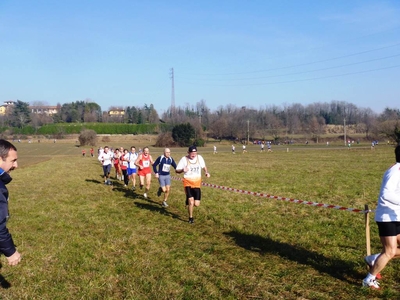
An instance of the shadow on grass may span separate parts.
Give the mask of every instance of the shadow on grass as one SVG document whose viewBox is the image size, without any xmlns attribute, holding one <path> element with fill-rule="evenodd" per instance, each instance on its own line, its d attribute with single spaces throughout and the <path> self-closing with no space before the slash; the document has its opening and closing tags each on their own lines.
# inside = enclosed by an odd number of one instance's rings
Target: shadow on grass
<svg viewBox="0 0 400 300">
<path fill-rule="evenodd" d="M 234 239 L 237 245 L 251 251 L 257 252 L 263 255 L 269 253 L 278 255 L 283 258 L 291 260 L 301 264 L 310 266 L 321 273 L 325 273 L 340 280 L 353 284 L 359 284 L 358 280 L 363 278 L 365 274 L 362 274 L 354 269 L 357 269 L 357 264 L 351 262 L 333 258 L 326 257 L 316 252 L 304 248 L 273 240 L 268 237 L 264 237 L 257 235 L 240 233 L 236 231 L 232 231 L 230 232 L 225 232 L 224 234 Z"/>
<path fill-rule="evenodd" d="M 84 181 L 98 184 L 103 183 L 104 185 L 104 181 L 102 181 L 91 179 L 87 179 Z"/>
<path fill-rule="evenodd" d="M 180 220 L 186 222 L 186 220 L 183 220 L 180 215 L 174 213 L 167 208 L 162 207 L 161 205 L 161 201 L 155 201 L 148 197 L 147 199 L 143 197 L 142 193 L 138 194 L 137 191 L 132 192 L 131 190 L 131 196 L 133 196 L 133 198 L 143 200 L 147 202 L 147 203 L 136 201 L 134 203 L 137 207 L 142 209 L 146 209 L 153 212 L 157 212 L 163 215 L 171 217 L 175 219 Z"/>
<path fill-rule="evenodd" d="M 161 207 L 160 203 L 155 202 L 148 199 L 146 200 L 150 203 L 144 203 L 136 201 L 134 202 L 137 207 L 142 209 L 146 209 L 153 212 L 157 212 L 165 216 L 167 216 L 186 222 L 186 220 L 183 220 L 180 215 L 176 214 L 165 208 Z"/>
<path fill-rule="evenodd" d="M 146 201 L 147 203 L 138 202 L 136 201 L 134 202 L 137 207 L 162 214 L 162 215 L 169 216 L 176 219 L 186 222 L 186 220 L 182 219 L 180 215 L 176 214 L 165 208 L 161 206 L 161 201 L 157 202 L 151 199 L 150 197 L 146 198 L 143 197 L 144 190 L 137 189 L 133 191 L 131 188 L 125 187 L 123 181 L 114 181 L 111 186 L 113 191 L 120 192 L 124 193 L 124 197 L 134 199 Z M 86 182 L 90 182 L 99 184 L 104 183 L 93 179 L 86 179 Z"/>
</svg>

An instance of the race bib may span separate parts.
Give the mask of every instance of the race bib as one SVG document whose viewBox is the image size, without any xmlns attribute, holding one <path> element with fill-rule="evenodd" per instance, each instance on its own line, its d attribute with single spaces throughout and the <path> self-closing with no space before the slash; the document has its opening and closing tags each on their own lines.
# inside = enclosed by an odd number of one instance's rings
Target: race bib
<svg viewBox="0 0 400 300">
<path fill-rule="evenodd" d="M 192 175 L 199 175 L 200 177 L 201 173 L 201 169 L 200 166 L 196 165 L 191 165 L 193 166 L 189 166 L 189 171 L 188 173 Z"/>
<path fill-rule="evenodd" d="M 141 162 L 143 163 L 143 167 L 145 167 L 145 168 L 150 166 L 150 161 L 148 160 Z"/>
<path fill-rule="evenodd" d="M 127 161 L 123 161 L 122 164 L 124 166 L 128 166 L 128 162 Z"/>
<path fill-rule="evenodd" d="M 167 164 L 164 164 L 162 168 L 162 171 L 165 172 L 169 172 L 170 170 L 171 165 Z"/>
</svg>

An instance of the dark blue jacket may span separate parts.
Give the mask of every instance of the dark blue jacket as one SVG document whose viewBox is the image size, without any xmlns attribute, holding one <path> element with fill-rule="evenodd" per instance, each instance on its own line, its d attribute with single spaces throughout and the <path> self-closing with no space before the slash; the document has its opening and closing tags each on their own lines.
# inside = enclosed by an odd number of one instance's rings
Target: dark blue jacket
<svg viewBox="0 0 400 300">
<path fill-rule="evenodd" d="M 170 174 L 169 170 L 168 172 L 164 171 L 163 170 L 164 165 L 169 165 L 175 168 L 176 170 L 176 166 L 177 166 L 173 158 L 171 157 L 168 158 L 163 155 L 161 155 L 161 156 L 157 158 L 153 165 L 153 169 L 154 173 L 158 173 L 160 175 L 168 175 Z M 158 169 L 157 171 L 157 167 L 158 165 Z"/>
<path fill-rule="evenodd" d="M 12 179 L 9 174 L 0 168 L 0 253 L 3 253 L 7 257 L 13 255 L 16 251 L 15 245 L 14 245 L 12 237 L 8 230 L 6 226 L 7 221 L 9 217 L 8 206 L 8 190 L 6 186 Z"/>
</svg>

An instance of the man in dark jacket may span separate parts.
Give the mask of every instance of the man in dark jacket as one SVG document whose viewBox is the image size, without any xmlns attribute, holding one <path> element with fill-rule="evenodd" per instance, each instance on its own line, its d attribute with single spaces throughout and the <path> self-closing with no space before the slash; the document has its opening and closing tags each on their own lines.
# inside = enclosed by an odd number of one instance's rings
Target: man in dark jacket
<svg viewBox="0 0 400 300">
<path fill-rule="evenodd" d="M 156 160 L 153 165 L 153 170 L 155 174 L 156 178 L 158 178 L 160 186 L 157 195 L 160 196 L 164 192 L 164 198 L 162 204 L 163 207 L 168 207 L 167 201 L 169 196 L 171 183 L 170 169 L 171 165 L 176 170 L 176 163 L 171 156 L 171 152 L 169 148 L 164 148 L 164 155 L 159 156 Z"/>
<path fill-rule="evenodd" d="M 21 257 L 20 253 L 16 249 L 12 237 L 8 230 L 6 226 L 7 221 L 9 217 L 8 208 L 8 190 L 6 186 L 12 179 L 8 173 L 18 167 L 17 160 L 17 150 L 15 146 L 6 140 L 0 139 L 0 253 L 3 253 L 7 258 L 9 265 L 17 265 L 21 261 Z"/>
</svg>

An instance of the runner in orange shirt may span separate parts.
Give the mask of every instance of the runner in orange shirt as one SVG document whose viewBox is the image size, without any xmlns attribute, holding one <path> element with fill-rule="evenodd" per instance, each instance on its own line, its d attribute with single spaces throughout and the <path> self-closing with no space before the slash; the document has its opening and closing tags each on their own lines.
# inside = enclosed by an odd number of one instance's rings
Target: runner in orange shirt
<svg viewBox="0 0 400 300">
<path fill-rule="evenodd" d="M 184 176 L 183 183 L 186 196 L 186 204 L 188 205 L 189 221 L 190 225 L 194 223 L 193 212 L 195 205 L 197 208 L 200 204 L 201 196 L 201 170 L 204 169 L 206 177 L 211 177 L 206 168 L 205 162 L 202 156 L 197 154 L 197 146 L 190 146 L 188 150 L 188 155 L 181 158 L 178 164 L 176 169 L 176 173 L 180 173 L 184 172 Z"/>
</svg>

